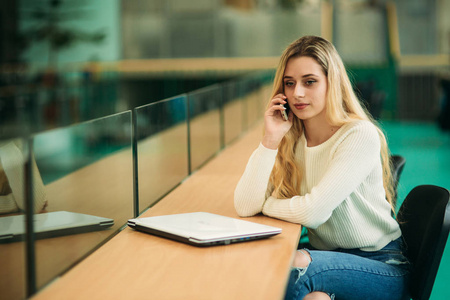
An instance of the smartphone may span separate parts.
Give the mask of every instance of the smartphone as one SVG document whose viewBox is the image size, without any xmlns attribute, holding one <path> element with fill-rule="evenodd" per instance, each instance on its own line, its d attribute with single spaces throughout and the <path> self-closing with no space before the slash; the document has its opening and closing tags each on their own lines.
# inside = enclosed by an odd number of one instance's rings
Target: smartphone
<svg viewBox="0 0 450 300">
<path fill-rule="evenodd" d="M 290 108 L 288 103 L 286 103 L 282 105 L 285 109 L 284 111 L 281 111 L 282 118 L 286 121 L 288 121 L 288 119 Z M 288 100 L 286 99 L 285 99 L 286 101 Z"/>
</svg>

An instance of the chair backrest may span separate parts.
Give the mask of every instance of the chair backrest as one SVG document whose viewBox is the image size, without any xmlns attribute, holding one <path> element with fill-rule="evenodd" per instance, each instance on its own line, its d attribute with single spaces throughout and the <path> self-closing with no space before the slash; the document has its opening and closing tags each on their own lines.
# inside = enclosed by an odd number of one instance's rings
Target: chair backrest
<svg viewBox="0 0 450 300">
<path fill-rule="evenodd" d="M 407 256 L 413 266 L 410 282 L 410 292 L 413 299 L 429 299 L 444 249 L 446 244 L 450 229 L 450 194 L 448 190 L 441 187 L 430 185 L 422 185 L 416 187 L 408 194 L 399 211 L 397 219 L 400 225 L 407 247 Z"/>
<path fill-rule="evenodd" d="M 394 195 L 393 204 L 394 208 L 396 208 L 397 202 L 397 188 L 399 180 L 406 162 L 406 160 L 403 156 L 399 155 L 391 155 L 390 158 L 391 166 L 392 166 L 393 186 L 395 194 Z"/>
<path fill-rule="evenodd" d="M 400 178 L 400 176 L 402 172 L 406 162 L 406 160 L 403 156 L 399 155 L 391 155 L 390 158 L 392 165 L 392 173 L 395 187 L 396 187 Z"/>
</svg>

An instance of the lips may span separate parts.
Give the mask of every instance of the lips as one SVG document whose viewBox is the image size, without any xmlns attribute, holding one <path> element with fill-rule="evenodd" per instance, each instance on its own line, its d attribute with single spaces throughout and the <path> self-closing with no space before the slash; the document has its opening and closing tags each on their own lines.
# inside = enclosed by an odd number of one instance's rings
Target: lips
<svg viewBox="0 0 450 300">
<path fill-rule="evenodd" d="M 299 110 L 302 110 L 306 108 L 309 104 L 301 103 L 296 103 L 298 104 L 294 104 L 294 107 Z"/>
</svg>

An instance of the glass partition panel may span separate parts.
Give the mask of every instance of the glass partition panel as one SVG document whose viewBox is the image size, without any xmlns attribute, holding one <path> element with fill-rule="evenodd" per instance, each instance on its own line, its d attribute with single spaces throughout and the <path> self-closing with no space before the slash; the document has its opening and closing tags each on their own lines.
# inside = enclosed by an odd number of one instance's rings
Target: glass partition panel
<svg viewBox="0 0 450 300">
<path fill-rule="evenodd" d="M 25 299 L 27 295 L 27 285 L 26 281 L 27 273 L 26 258 L 25 227 L 25 165 L 28 155 L 28 144 L 22 139 L 6 139 L 0 140 L 0 299 Z"/>
<path fill-rule="evenodd" d="M 239 94 L 242 99 L 244 110 L 244 128 L 247 129 L 253 125 L 256 121 L 263 117 L 265 109 L 265 105 L 267 101 L 263 96 L 261 88 L 261 81 L 256 77 L 249 77 L 247 78 L 243 78 L 239 81 L 238 86 Z"/>
<path fill-rule="evenodd" d="M 255 83 L 251 84 L 250 84 L 248 93 L 246 97 L 245 97 L 247 104 L 248 109 L 247 110 L 248 116 L 247 118 L 248 122 L 248 126 L 250 127 L 256 123 L 263 116 L 264 112 L 264 111 L 261 104 L 265 102 L 265 99 L 262 98 L 262 96 L 259 84 L 255 86 Z"/>
<path fill-rule="evenodd" d="M 256 122 L 263 120 L 264 116 L 268 103 L 271 98 L 272 88 L 272 82 L 269 83 L 262 80 L 259 85 L 257 91 L 255 91 L 254 96 L 255 106 L 258 107 L 258 114 L 256 117 Z"/>
<path fill-rule="evenodd" d="M 190 155 L 190 161 L 191 171 L 197 169 L 215 154 L 219 151 L 222 145 L 220 107 L 222 89 L 217 85 L 213 85 L 213 86 L 198 90 L 188 94 L 189 112 Z"/>
<path fill-rule="evenodd" d="M 140 212 L 154 203 L 178 184 L 188 175 L 187 100 L 186 95 L 181 96 L 143 106 L 135 109 L 135 122 L 137 146 L 139 211 Z"/>
<path fill-rule="evenodd" d="M 223 84 L 223 113 L 224 129 L 224 141 L 225 145 L 229 144 L 232 141 L 238 137 L 243 131 L 244 116 L 242 99 L 239 98 L 237 92 L 237 84 L 234 80 Z"/>
<path fill-rule="evenodd" d="M 41 206 L 43 202 L 47 202 L 45 213 L 34 215 L 35 223 L 41 223 L 44 233 L 36 233 L 36 280 L 38 289 L 69 268 L 119 231 L 129 218 L 133 217 L 132 131 L 131 111 L 122 113 L 67 127 L 41 133 L 33 137 L 33 149 L 38 171 L 33 181 L 35 204 Z"/>
</svg>

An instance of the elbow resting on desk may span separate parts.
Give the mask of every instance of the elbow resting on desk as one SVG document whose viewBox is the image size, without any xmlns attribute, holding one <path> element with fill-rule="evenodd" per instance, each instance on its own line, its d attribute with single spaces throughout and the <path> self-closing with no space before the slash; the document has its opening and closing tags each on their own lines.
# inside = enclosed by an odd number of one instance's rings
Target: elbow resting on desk
<svg viewBox="0 0 450 300">
<path fill-rule="evenodd" d="M 239 205 L 238 205 L 235 200 L 234 206 L 237 213 L 240 217 L 249 217 L 253 216 L 262 212 L 262 207 L 259 208 L 255 207 L 250 207 Z"/>
<path fill-rule="evenodd" d="M 237 213 L 240 217 L 248 217 L 253 216 L 262 212 L 265 199 L 256 199 L 256 201 L 248 201 L 247 197 L 244 196 L 239 193 L 237 188 L 235 192 L 234 197 L 234 206 Z"/>
<path fill-rule="evenodd" d="M 303 201 L 299 201 L 298 196 L 288 199 L 277 199 L 274 197 L 269 197 L 266 201 L 265 197 L 259 199 L 240 193 L 240 189 L 236 189 L 234 196 L 234 206 L 237 213 L 240 217 L 250 217 L 262 213 L 267 216 L 286 221 L 299 224 L 308 228 L 315 229 L 327 221 L 331 214 L 331 212 L 324 212 L 323 210 L 319 210 L 306 206 L 299 207 L 299 204 Z"/>
<path fill-rule="evenodd" d="M 294 223 L 300 224 L 305 227 L 315 229 L 324 223 L 331 217 L 332 211 L 326 211 L 323 209 L 315 207 L 308 202 L 310 201 L 299 201 L 301 196 L 296 196 L 290 199 L 277 199 L 273 197 L 268 198 L 264 206 L 262 211 L 264 215 Z"/>
</svg>

